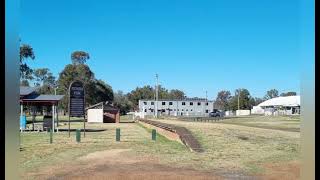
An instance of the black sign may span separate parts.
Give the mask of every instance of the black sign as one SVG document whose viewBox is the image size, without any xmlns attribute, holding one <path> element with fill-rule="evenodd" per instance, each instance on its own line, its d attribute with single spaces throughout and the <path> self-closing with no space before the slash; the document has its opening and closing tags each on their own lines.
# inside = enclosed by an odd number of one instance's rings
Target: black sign
<svg viewBox="0 0 320 180">
<path fill-rule="evenodd" d="M 44 116 L 43 121 L 43 130 L 47 129 L 48 131 L 49 128 L 52 129 L 52 116 Z"/>
<path fill-rule="evenodd" d="M 76 82 L 71 83 L 69 90 L 70 97 L 69 100 L 69 116 L 76 117 L 80 117 L 84 116 L 85 112 L 85 93 L 83 83 L 79 81 L 74 81 Z"/>
</svg>

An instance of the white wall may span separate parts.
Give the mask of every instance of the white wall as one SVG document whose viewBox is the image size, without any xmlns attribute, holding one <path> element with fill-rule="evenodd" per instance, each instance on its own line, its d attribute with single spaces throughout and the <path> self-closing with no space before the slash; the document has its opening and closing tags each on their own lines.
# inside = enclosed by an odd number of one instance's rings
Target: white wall
<svg viewBox="0 0 320 180">
<path fill-rule="evenodd" d="M 234 112 L 232 111 L 225 111 L 225 116 L 233 116 L 234 114 Z"/>
<path fill-rule="evenodd" d="M 89 109 L 88 112 L 88 122 L 98 122 L 103 123 L 103 110 L 101 109 Z"/>
<path fill-rule="evenodd" d="M 241 116 L 250 115 L 250 110 L 236 110 L 236 116 Z"/>
<path fill-rule="evenodd" d="M 253 108 L 251 110 L 251 114 L 264 114 L 264 109 L 263 109 L 259 106 L 253 106 Z"/>
</svg>

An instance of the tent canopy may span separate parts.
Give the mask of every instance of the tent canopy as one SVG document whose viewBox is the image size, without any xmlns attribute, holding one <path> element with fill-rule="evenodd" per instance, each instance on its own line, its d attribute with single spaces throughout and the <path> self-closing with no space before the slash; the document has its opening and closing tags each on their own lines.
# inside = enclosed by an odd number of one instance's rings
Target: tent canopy
<svg viewBox="0 0 320 180">
<path fill-rule="evenodd" d="M 287 96 L 285 97 L 279 97 L 273 98 L 263 102 L 258 105 L 259 107 L 274 106 L 282 106 L 291 107 L 300 106 L 300 96 Z"/>
</svg>

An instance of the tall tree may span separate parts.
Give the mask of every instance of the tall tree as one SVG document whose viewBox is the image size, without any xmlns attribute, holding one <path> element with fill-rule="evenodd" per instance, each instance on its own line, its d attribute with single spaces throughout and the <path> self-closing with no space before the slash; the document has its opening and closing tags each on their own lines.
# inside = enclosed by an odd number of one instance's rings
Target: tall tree
<svg viewBox="0 0 320 180">
<path fill-rule="evenodd" d="M 83 64 L 90 58 L 89 53 L 88 53 L 84 51 L 74 51 L 71 55 L 71 57 L 72 63 L 76 65 Z"/>
<path fill-rule="evenodd" d="M 27 80 L 23 80 L 21 81 L 20 82 L 20 86 L 25 86 L 29 87 L 29 81 Z"/>
<path fill-rule="evenodd" d="M 254 106 L 256 106 L 264 101 L 262 98 L 255 97 L 254 100 L 255 104 L 254 102 Z"/>
<path fill-rule="evenodd" d="M 274 89 L 270 89 L 272 90 L 267 91 L 267 93 L 264 98 L 266 100 L 274 98 L 279 96 L 278 90 Z"/>
<path fill-rule="evenodd" d="M 22 44 L 20 47 L 20 76 L 22 80 L 31 80 L 33 79 L 32 74 L 33 71 L 32 70 L 26 63 L 25 61 L 28 59 L 30 59 L 34 60 L 35 58 L 34 52 L 32 47 L 31 46 L 26 44 Z"/>
<path fill-rule="evenodd" d="M 119 107 L 121 115 L 125 115 L 127 113 L 132 109 L 133 105 L 133 104 L 128 98 L 122 91 L 117 91 L 119 92 L 114 93 L 114 104 L 118 109 Z"/>
<path fill-rule="evenodd" d="M 173 90 L 170 90 L 169 94 L 169 98 L 172 99 L 183 99 L 185 97 L 185 93 L 181 90 L 175 89 L 171 89 Z"/>
<path fill-rule="evenodd" d="M 282 93 L 279 95 L 284 97 L 285 96 L 295 96 L 298 94 L 295 92 L 289 91 L 291 92 Z"/>
<path fill-rule="evenodd" d="M 36 83 L 37 86 L 41 86 L 46 84 L 47 85 L 53 85 L 55 81 L 55 77 L 53 75 L 49 70 L 48 68 L 38 68 L 40 69 L 35 69 L 34 71 L 34 75 Z"/>
<path fill-rule="evenodd" d="M 158 90 L 159 90 L 158 94 L 158 98 L 161 99 L 169 99 L 170 98 L 169 91 L 165 88 L 160 85 L 159 86 Z"/>
<path fill-rule="evenodd" d="M 252 107 L 251 102 L 252 104 L 252 97 L 250 95 L 249 91 L 246 89 L 238 89 L 235 91 L 235 95 L 231 97 L 230 102 L 230 109 L 233 110 L 237 110 L 238 108 L 238 99 L 239 101 L 239 108 L 242 110 L 250 110 Z"/>
<path fill-rule="evenodd" d="M 91 103 L 91 106 L 94 101 L 92 95 L 94 91 L 95 87 L 95 82 L 94 74 L 87 65 L 83 64 L 75 65 L 69 64 L 65 66 L 65 67 L 59 75 L 58 83 L 58 87 L 57 91 L 59 94 L 63 94 L 67 95 L 68 91 L 70 85 L 72 81 L 78 80 L 82 81 L 84 84 L 86 93 L 85 98 L 87 105 Z M 68 108 L 68 96 L 65 96 L 62 102 L 62 106 L 66 109 Z"/>
<path fill-rule="evenodd" d="M 109 101 L 109 102 L 113 101 L 114 97 L 113 91 L 111 86 L 106 83 L 102 80 L 98 80 L 94 81 L 94 89 L 88 93 L 92 93 L 93 94 L 88 94 L 92 96 L 92 104 L 96 104 L 96 103 Z"/>
<path fill-rule="evenodd" d="M 218 92 L 218 93 L 214 103 L 214 107 L 221 110 L 228 110 L 229 108 L 229 102 L 231 98 L 231 94 L 230 91 L 226 91 L 225 90 Z"/>
<path fill-rule="evenodd" d="M 138 105 L 138 101 L 142 99 L 154 99 L 154 88 L 149 85 L 141 87 L 137 87 L 134 91 L 133 89 L 128 95 L 129 100 L 133 103 L 135 109 Z"/>
</svg>

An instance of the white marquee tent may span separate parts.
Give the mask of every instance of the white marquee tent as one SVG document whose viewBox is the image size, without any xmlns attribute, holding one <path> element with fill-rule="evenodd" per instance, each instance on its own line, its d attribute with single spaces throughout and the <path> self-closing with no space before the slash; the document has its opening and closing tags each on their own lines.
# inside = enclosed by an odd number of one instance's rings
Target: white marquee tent
<svg viewBox="0 0 320 180">
<path fill-rule="evenodd" d="M 300 114 L 300 96 L 288 96 L 284 97 L 278 97 L 267 100 L 252 108 L 251 111 L 252 114 L 256 114 L 275 115 L 280 114 L 287 115 Z"/>
<path fill-rule="evenodd" d="M 277 106 L 290 107 L 295 107 L 300 106 L 300 96 L 288 96 L 284 97 L 278 97 L 270 99 L 259 104 L 258 106 L 263 107 L 268 107 L 273 106 L 273 107 Z"/>
</svg>

